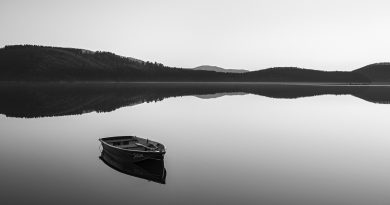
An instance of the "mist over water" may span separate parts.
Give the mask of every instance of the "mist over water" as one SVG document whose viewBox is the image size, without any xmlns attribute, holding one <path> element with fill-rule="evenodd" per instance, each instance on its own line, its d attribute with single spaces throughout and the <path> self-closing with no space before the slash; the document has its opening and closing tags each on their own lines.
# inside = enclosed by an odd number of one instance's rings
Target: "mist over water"
<svg viewBox="0 0 390 205">
<path fill-rule="evenodd" d="M 389 203 L 390 172 L 390 140 L 386 134 L 390 131 L 387 120 L 390 115 L 390 105 L 378 103 L 387 102 L 384 88 L 350 87 L 319 87 L 251 86 L 215 86 L 211 88 L 161 86 L 157 88 L 141 86 L 120 89 L 116 87 L 81 88 L 31 88 L 27 91 L 14 88 L 14 95 L 5 92 L 5 88 L 0 89 L 3 100 L 0 107 L 0 131 L 0 161 L 2 165 L 0 172 L 1 204 L 36 204 L 43 203 L 66 204 L 91 204 L 124 203 L 155 204 L 289 204 L 331 204 L 376 205 Z M 100 160 L 99 138 L 117 135 L 135 135 L 163 143 L 168 148 L 165 158 L 166 184 L 157 183 L 119 172 Z M 374 96 L 381 96 L 385 99 L 378 99 Z"/>
</svg>

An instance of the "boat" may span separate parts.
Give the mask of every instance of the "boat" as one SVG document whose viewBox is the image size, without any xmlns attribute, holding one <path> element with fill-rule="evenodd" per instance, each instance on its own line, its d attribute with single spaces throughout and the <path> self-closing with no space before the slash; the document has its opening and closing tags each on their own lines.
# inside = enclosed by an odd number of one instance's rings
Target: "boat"
<svg viewBox="0 0 390 205">
<path fill-rule="evenodd" d="M 166 184 L 166 170 L 164 166 L 164 160 L 160 160 L 148 159 L 134 163 L 130 162 L 128 159 L 115 155 L 110 154 L 103 149 L 99 158 L 108 166 L 113 169 L 121 173 L 131 176 L 162 184 Z"/>
<path fill-rule="evenodd" d="M 110 154 L 121 158 L 133 163 L 149 159 L 156 160 L 163 160 L 166 152 L 164 145 L 160 143 L 151 140 L 138 137 L 134 136 L 116 136 L 114 137 L 108 137 L 99 139 L 102 145 L 104 151 Z"/>
</svg>

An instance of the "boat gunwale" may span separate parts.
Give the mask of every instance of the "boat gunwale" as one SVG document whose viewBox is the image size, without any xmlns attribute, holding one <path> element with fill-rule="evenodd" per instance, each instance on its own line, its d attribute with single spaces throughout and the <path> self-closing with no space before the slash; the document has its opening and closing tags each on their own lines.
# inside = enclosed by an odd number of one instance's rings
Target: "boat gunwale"
<svg viewBox="0 0 390 205">
<path fill-rule="evenodd" d="M 159 153 L 164 154 L 166 153 L 166 149 L 165 146 L 160 143 L 153 141 L 151 141 L 162 145 L 163 147 L 163 151 L 148 151 L 136 150 L 126 149 L 112 145 L 107 142 L 106 143 L 103 139 L 111 138 L 122 137 L 130 137 L 128 136 L 114 136 L 116 137 L 99 138 L 99 141 L 112 148 L 118 149 L 124 151 L 128 152 L 132 152 L 149 153 Z M 135 137 L 137 136 L 133 136 L 131 137 Z"/>
</svg>

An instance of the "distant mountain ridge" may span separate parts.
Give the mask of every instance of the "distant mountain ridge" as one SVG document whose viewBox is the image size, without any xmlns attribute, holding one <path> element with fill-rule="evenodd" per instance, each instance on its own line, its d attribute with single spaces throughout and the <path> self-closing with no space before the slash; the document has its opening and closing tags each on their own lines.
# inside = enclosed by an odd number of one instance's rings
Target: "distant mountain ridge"
<svg viewBox="0 0 390 205">
<path fill-rule="evenodd" d="M 390 63 L 384 63 L 372 64 L 350 72 L 340 71 L 324 71 L 307 69 L 292 67 L 279 67 L 253 71 L 224 69 L 216 66 L 201 66 L 194 69 L 185 69 L 165 66 L 159 63 L 147 62 L 133 58 L 120 56 L 109 52 L 93 51 L 83 49 L 25 45 L 16 45 L 14 46 L 6 46 L 0 49 L 0 81 L 49 81 L 53 82 L 62 81 L 90 81 L 131 82 L 298 82 L 321 83 L 341 83 L 345 84 L 354 83 L 360 84 L 377 83 L 390 83 Z"/>
<path fill-rule="evenodd" d="M 211 71 L 217 72 L 232 73 L 242 73 L 249 72 L 248 70 L 240 69 L 225 69 L 220 67 L 207 65 L 201 65 L 203 66 L 199 66 L 192 69 L 196 70 L 200 70 Z"/>
</svg>

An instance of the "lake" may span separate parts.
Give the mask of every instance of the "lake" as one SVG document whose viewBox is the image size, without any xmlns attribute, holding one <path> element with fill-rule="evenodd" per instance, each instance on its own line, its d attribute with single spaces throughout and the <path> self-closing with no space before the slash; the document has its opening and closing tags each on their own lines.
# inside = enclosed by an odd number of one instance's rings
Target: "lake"
<svg viewBox="0 0 390 205">
<path fill-rule="evenodd" d="M 0 84 L 0 101 L 0 161 L 2 165 L 0 171 L 1 204 L 117 204 L 121 203 L 158 204 L 300 204 L 322 204 L 381 205 L 390 203 L 390 142 L 388 121 L 390 117 L 390 90 L 387 86 L 341 85 L 281 85 L 277 84 L 149 83 L 123 83 L 23 84 Z M 119 135 L 134 135 L 160 142 L 167 147 L 164 163 L 166 175 L 164 184 L 122 173 L 109 166 L 99 158 L 101 154 L 99 138 Z"/>
</svg>

